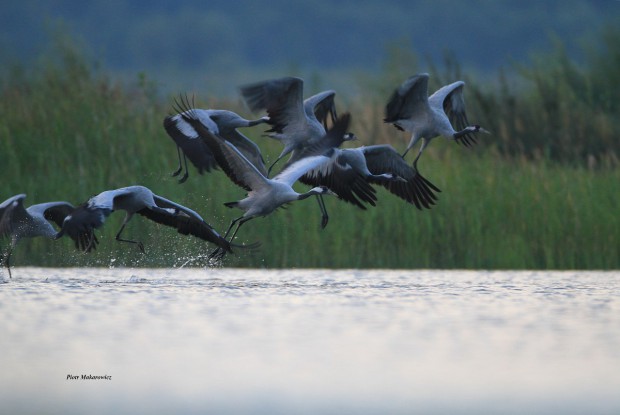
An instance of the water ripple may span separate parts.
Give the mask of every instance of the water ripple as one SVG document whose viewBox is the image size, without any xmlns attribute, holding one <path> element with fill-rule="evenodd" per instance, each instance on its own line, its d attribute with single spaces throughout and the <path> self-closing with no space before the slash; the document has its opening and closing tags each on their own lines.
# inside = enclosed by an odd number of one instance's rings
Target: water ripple
<svg viewBox="0 0 620 415">
<path fill-rule="evenodd" d="M 411 408 L 434 408 L 449 395 L 453 412 L 472 407 L 472 413 L 496 412 L 494 402 L 512 402 L 515 413 L 593 413 L 592 403 L 620 413 L 620 376 L 616 370 L 620 365 L 620 272 L 339 270 L 269 270 L 186 268 L 178 269 L 72 269 L 16 268 L 13 279 L 0 286 L 0 367 L 0 401 L 19 412 L 30 412 L 37 400 L 64 413 L 83 413 L 86 408 L 101 407 L 100 413 L 140 413 L 147 398 L 152 414 L 185 408 L 187 412 L 244 412 L 249 408 L 307 408 L 307 413 L 346 412 L 352 408 L 381 408 L 372 413 L 409 413 Z M 70 383 L 64 378 L 73 371 L 113 374 L 113 381 L 104 384 Z"/>
</svg>

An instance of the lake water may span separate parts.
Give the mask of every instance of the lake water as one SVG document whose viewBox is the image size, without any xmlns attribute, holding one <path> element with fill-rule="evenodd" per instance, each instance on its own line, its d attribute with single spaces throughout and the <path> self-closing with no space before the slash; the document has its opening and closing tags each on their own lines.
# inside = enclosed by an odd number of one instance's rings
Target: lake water
<svg viewBox="0 0 620 415">
<path fill-rule="evenodd" d="M 68 269 L 14 268 L 12 281 L 3 270 L 4 284 L 0 284 L 0 412 L 4 414 L 166 414 L 410 414 L 414 413 L 591 414 L 620 414 L 620 272 L 525 272 L 366 270 L 129 269 Z M 105 379 L 82 379 L 81 375 L 109 376 Z"/>
</svg>

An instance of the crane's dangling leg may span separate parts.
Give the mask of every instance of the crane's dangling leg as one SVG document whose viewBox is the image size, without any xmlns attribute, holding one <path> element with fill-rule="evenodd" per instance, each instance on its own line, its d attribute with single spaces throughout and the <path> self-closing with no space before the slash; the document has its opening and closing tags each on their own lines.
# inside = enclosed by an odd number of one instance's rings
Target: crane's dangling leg
<svg viewBox="0 0 620 415">
<path fill-rule="evenodd" d="M 136 244 L 141 252 L 145 254 L 145 251 L 143 243 L 139 241 L 135 241 L 126 239 L 123 239 L 120 237 L 126 225 L 131 218 L 133 214 L 127 214 L 123 223 L 115 238 L 117 241 L 122 242 Z"/>
<path fill-rule="evenodd" d="M 417 163 L 425 148 L 428 144 L 428 142 L 426 138 L 422 138 L 422 143 L 419 150 L 417 155 L 413 163 L 414 167 L 417 171 Z"/>
<path fill-rule="evenodd" d="M 267 174 L 268 179 L 270 176 L 271 178 L 271 171 L 275 165 L 276 164 L 281 160 L 282 156 L 280 156 L 272 163 L 268 169 Z"/>
<path fill-rule="evenodd" d="M 178 145 L 177 148 L 177 152 L 179 163 L 178 169 L 172 173 L 171 174 L 172 177 L 175 177 L 179 175 L 183 169 L 182 160 L 181 148 Z"/>
<path fill-rule="evenodd" d="M 185 154 L 183 152 L 183 159 L 185 172 L 178 182 L 181 183 L 183 183 L 188 179 L 189 175 L 189 170 L 187 164 L 187 158 Z"/>
<path fill-rule="evenodd" d="M 321 222 L 321 229 L 323 229 L 327 226 L 329 219 L 329 217 L 325 206 L 324 199 L 323 199 L 321 194 L 317 194 L 319 195 L 316 195 L 320 210 L 321 210 L 322 217 Z"/>
<path fill-rule="evenodd" d="M 234 226 L 237 223 L 235 230 L 229 240 L 231 243 L 242 224 L 252 218 L 245 218 L 242 216 L 233 220 L 229 226 L 229 227 L 224 235 L 225 240 Z M 218 246 L 208 257 L 209 260 L 215 259 L 217 260 L 221 260 L 227 252 L 222 248 Z"/>
<path fill-rule="evenodd" d="M 225 240 L 228 236 L 234 225 L 242 219 L 243 219 L 243 216 L 236 218 L 233 220 L 231 222 L 227 230 L 224 235 Z"/>
<path fill-rule="evenodd" d="M 234 239 L 241 226 L 248 221 L 254 218 L 255 217 L 242 217 L 238 222 L 237 226 L 235 230 L 229 240 L 229 241 L 231 244 Z"/>
<path fill-rule="evenodd" d="M 239 229 L 240 224 L 237 223 L 244 217 L 240 216 L 232 220 L 228 226 L 228 228 L 224 234 L 224 239 L 227 239 L 230 232 L 235 225 L 238 224 L 236 229 L 233 235 L 230 239 L 231 242 Z M 208 257 L 209 261 L 215 259 L 219 261 L 223 258 L 226 253 L 225 250 L 218 246 L 214 251 L 210 253 Z"/>
<path fill-rule="evenodd" d="M 12 254 L 12 246 L 9 246 L 9 247 L 4 256 L 4 264 L 2 265 L 6 266 L 10 279 L 12 276 L 10 266 L 10 258 Z"/>
</svg>

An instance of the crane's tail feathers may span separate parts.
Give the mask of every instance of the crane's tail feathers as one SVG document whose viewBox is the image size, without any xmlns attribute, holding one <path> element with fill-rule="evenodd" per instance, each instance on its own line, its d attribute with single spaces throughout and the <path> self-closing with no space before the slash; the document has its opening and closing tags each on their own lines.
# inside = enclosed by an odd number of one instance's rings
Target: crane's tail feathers
<svg viewBox="0 0 620 415">
<path fill-rule="evenodd" d="M 172 107 L 174 111 L 180 114 L 185 113 L 189 113 L 192 118 L 194 116 L 193 112 L 195 109 L 195 98 L 193 94 L 190 100 L 187 94 L 179 94 L 179 99 L 175 98 Z"/>
</svg>

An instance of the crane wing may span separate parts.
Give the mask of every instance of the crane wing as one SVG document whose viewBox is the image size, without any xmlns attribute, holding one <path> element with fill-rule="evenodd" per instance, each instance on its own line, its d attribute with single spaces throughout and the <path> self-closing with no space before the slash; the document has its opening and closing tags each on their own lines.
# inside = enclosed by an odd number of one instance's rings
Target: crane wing
<svg viewBox="0 0 620 415">
<path fill-rule="evenodd" d="M 412 76 L 402 83 L 393 93 L 387 103 L 385 110 L 385 115 L 384 122 L 389 123 L 393 123 L 403 119 L 410 119 L 417 112 L 428 107 L 428 83 L 429 75 L 425 73 Z"/>
<path fill-rule="evenodd" d="M 327 122 L 328 115 L 333 125 L 338 117 L 337 116 L 334 99 L 335 97 L 335 90 L 328 90 L 316 94 L 304 100 L 303 103 L 304 109 L 308 118 L 315 118 L 324 125 L 326 131 L 328 127 Z"/>
<path fill-rule="evenodd" d="M 283 170 L 290 165 L 306 157 L 322 155 L 334 148 L 340 147 L 340 146 L 345 140 L 345 135 L 349 127 L 351 117 L 349 113 L 345 113 L 335 121 L 333 126 L 318 140 L 316 140 L 299 149 L 293 150 L 291 157 L 283 169 Z"/>
<path fill-rule="evenodd" d="M 267 175 L 267 170 L 260 149 L 257 144 L 235 129 L 233 129 L 221 136 L 234 145 L 238 150 L 242 152 L 247 159 L 266 177 Z"/>
<path fill-rule="evenodd" d="M 199 139 L 198 134 L 190 124 L 183 120 L 180 114 L 166 117 L 163 124 L 166 131 L 176 144 L 190 161 L 196 168 L 200 174 L 210 171 L 217 168 L 217 164 L 209 148 L 203 140 Z M 197 110 L 198 118 L 212 131 L 217 131 L 217 125 L 207 116 Z"/>
<path fill-rule="evenodd" d="M 213 154 L 218 164 L 229 178 L 237 185 L 248 191 L 259 188 L 266 185 L 267 178 L 231 143 L 219 136 L 214 134 L 204 126 L 191 109 L 187 109 L 182 115 L 185 120 L 190 123 L 209 147 Z"/>
<path fill-rule="evenodd" d="M 224 238 L 197 213 L 189 208 L 157 195 L 153 194 L 153 198 L 157 206 L 163 209 L 155 209 L 145 208 L 137 211 L 137 213 L 153 221 L 163 225 L 175 228 L 180 234 L 187 235 L 191 235 L 213 243 L 231 252 L 230 243 Z"/>
<path fill-rule="evenodd" d="M 240 89 L 242 95 L 249 108 L 254 112 L 262 110 L 266 110 L 269 117 L 268 123 L 272 127 L 267 132 L 283 133 L 287 126 L 296 124 L 306 122 L 306 116 L 303 104 L 303 80 L 295 77 L 285 77 L 277 79 L 268 80 L 242 86 Z"/>
<path fill-rule="evenodd" d="M 325 186 L 338 195 L 340 199 L 350 203 L 362 209 L 366 209 L 366 207 L 362 202 L 375 206 L 376 202 L 375 190 L 362 175 L 355 171 L 347 162 L 340 149 L 332 149 L 328 154 L 330 157 L 323 163 L 309 171 L 300 178 L 300 182 L 312 186 Z"/>
<path fill-rule="evenodd" d="M 466 115 L 463 91 L 465 83 L 462 81 L 456 81 L 437 90 L 429 99 L 431 106 L 438 109 L 443 109 L 452 124 L 454 129 L 459 131 L 470 125 Z M 460 139 L 467 147 L 477 142 L 475 138 L 474 134 L 469 133 L 462 135 Z"/>
<path fill-rule="evenodd" d="M 65 218 L 75 210 L 75 207 L 70 203 L 62 201 L 57 201 L 55 202 L 49 202 L 37 205 L 37 208 L 41 211 L 43 216 L 45 219 L 54 223 L 60 228 Z M 29 209 L 34 207 L 32 205 Z"/>
<path fill-rule="evenodd" d="M 430 182 L 420 175 L 420 174 L 412 165 L 408 164 L 396 151 L 391 145 L 375 145 L 362 147 L 368 168 L 372 174 L 394 173 L 405 181 L 392 181 L 378 180 L 370 178 L 369 181 L 384 187 L 393 194 L 414 205 L 419 209 L 431 207 L 437 199 L 434 192 L 440 192 L 440 190 Z"/>
<path fill-rule="evenodd" d="M 0 204 L 0 237 L 10 237 L 13 233 L 15 224 L 22 222 L 28 218 L 29 216 L 24 207 L 23 202 L 26 196 L 25 194 L 20 194 L 12 197 Z"/>
<path fill-rule="evenodd" d="M 87 252 L 94 250 L 99 242 L 94 234 L 94 230 L 102 226 L 106 218 L 106 210 L 91 207 L 87 202 L 75 208 L 66 218 L 62 224 L 61 231 L 57 234 L 56 239 L 66 233 L 74 242 L 77 249 Z"/>
</svg>

